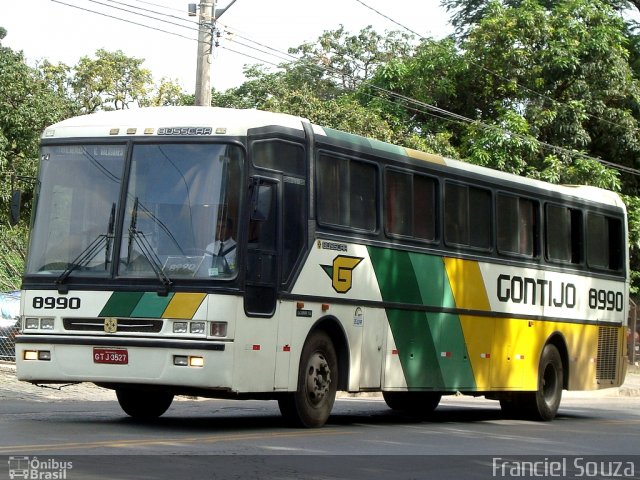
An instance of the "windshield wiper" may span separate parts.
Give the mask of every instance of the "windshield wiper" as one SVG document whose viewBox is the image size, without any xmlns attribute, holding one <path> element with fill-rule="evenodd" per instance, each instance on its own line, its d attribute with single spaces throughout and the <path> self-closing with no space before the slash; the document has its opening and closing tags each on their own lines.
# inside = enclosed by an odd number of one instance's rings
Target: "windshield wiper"
<svg viewBox="0 0 640 480">
<path fill-rule="evenodd" d="M 69 289 L 62 286 L 73 271 L 80 267 L 84 266 L 94 259 L 102 248 L 104 244 L 106 244 L 112 236 L 105 234 L 100 234 L 73 260 L 69 263 L 67 267 L 57 279 L 55 283 L 58 285 L 58 291 L 61 293 L 65 293 Z M 105 270 L 107 267 L 105 264 Z"/>
<path fill-rule="evenodd" d="M 105 250 L 105 271 L 109 268 L 111 246 L 114 236 L 115 210 L 115 203 L 112 203 L 111 211 L 108 226 L 107 234 L 100 234 L 68 264 L 66 269 L 60 274 L 55 283 L 58 285 L 58 291 L 65 294 L 69 289 L 63 286 L 70 274 L 78 268 L 86 265 L 92 261 L 102 249 L 104 244 Z"/>
<path fill-rule="evenodd" d="M 173 283 L 170 279 L 164 272 L 161 262 L 154 250 L 145 236 L 144 232 L 137 229 L 137 219 L 139 203 L 138 197 L 135 197 L 131 220 L 129 228 L 129 236 L 127 258 L 127 265 L 130 264 L 134 241 L 142 254 L 149 263 L 159 281 L 163 284 L 164 288 L 163 293 Z"/>
</svg>

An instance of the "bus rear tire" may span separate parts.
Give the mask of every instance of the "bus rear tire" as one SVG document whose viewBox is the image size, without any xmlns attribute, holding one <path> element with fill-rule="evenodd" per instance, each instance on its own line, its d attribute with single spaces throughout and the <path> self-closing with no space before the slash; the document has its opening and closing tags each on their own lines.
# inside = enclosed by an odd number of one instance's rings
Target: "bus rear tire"
<svg viewBox="0 0 640 480">
<path fill-rule="evenodd" d="M 124 389 L 116 389 L 116 396 L 121 407 L 126 414 L 137 419 L 147 420 L 157 418 L 164 414 L 170 406 L 175 395 L 169 393 L 160 391 L 123 388 Z"/>
<path fill-rule="evenodd" d="M 520 404 L 528 418 L 543 421 L 550 421 L 555 417 L 558 411 L 562 396 L 563 384 L 563 365 L 561 356 L 556 346 L 547 343 L 544 348 L 541 355 L 538 371 L 538 388 L 536 392 L 529 392 L 523 393 L 520 400 Z"/>
<path fill-rule="evenodd" d="M 386 403 L 391 409 L 412 415 L 425 416 L 431 414 L 437 408 L 442 396 L 439 392 L 383 392 L 383 397 Z"/>
<path fill-rule="evenodd" d="M 304 346 L 301 357 L 298 378 L 297 391 L 278 398 L 279 409 L 284 418 L 291 424 L 298 427 L 315 428 L 323 426 L 329 418 L 335 400 L 338 380 L 338 366 L 336 353 L 332 341 L 326 333 L 318 331 L 311 334 Z"/>
</svg>

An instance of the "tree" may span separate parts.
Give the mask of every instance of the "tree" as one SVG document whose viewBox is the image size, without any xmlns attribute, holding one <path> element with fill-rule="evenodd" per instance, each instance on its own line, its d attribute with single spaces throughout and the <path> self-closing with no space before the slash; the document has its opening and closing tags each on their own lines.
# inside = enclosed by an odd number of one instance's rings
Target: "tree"
<svg viewBox="0 0 640 480">
<path fill-rule="evenodd" d="M 295 48 L 290 49 L 289 53 L 302 55 L 297 63 L 303 70 L 305 74 L 317 79 L 321 78 L 326 79 L 340 88 L 347 90 L 353 90 L 363 81 L 370 79 L 378 67 L 385 64 L 398 56 L 405 56 L 411 52 L 413 48 L 411 42 L 412 36 L 398 31 L 385 32 L 385 36 L 375 32 L 371 26 L 365 28 L 355 35 L 349 35 L 342 25 L 337 30 L 325 31 L 316 42 L 303 44 Z"/>
<path fill-rule="evenodd" d="M 144 104 L 152 81 L 151 71 L 141 68 L 144 60 L 126 56 L 122 51 L 111 52 L 101 49 L 96 52 L 96 59 L 82 57 L 74 68 L 73 90 L 85 113 L 90 113 L 99 109 L 108 110 L 118 110 L 128 108 L 133 103 Z"/>
<path fill-rule="evenodd" d="M 37 167 L 39 136 L 46 126 L 59 120 L 69 111 L 70 103 L 63 95 L 51 89 L 49 83 L 40 72 L 26 65 L 22 53 L 14 51 L 0 44 L 0 176 L 2 180 L 0 184 L 0 225 L 0 289 L 15 289 L 19 287 L 26 248 L 27 229 L 23 227 L 11 228 L 8 224 L 8 203 L 13 176 L 34 176 Z M 29 211 L 28 202 L 30 198 L 30 184 L 18 185 L 26 188 L 27 207 L 23 210 L 27 216 Z M 5 29 L 0 28 L 0 41 L 7 33 Z"/>
<path fill-rule="evenodd" d="M 460 36 L 465 36 L 469 28 L 478 24 L 485 18 L 492 7 L 492 4 L 515 8 L 520 7 L 524 0 L 441 0 L 441 5 L 445 7 L 448 12 L 451 12 L 451 23 L 456 29 L 456 33 Z M 628 9 L 635 9 L 640 11 L 640 0 L 609 0 L 604 3 L 620 12 Z M 547 9 L 552 9 L 557 2 L 553 0 L 541 0 L 538 4 Z"/>
<path fill-rule="evenodd" d="M 146 106 L 193 105 L 193 101 L 183 90 L 177 81 L 164 78 L 162 78 L 157 86 L 155 86 L 147 97 L 140 101 L 141 106 Z"/>
</svg>

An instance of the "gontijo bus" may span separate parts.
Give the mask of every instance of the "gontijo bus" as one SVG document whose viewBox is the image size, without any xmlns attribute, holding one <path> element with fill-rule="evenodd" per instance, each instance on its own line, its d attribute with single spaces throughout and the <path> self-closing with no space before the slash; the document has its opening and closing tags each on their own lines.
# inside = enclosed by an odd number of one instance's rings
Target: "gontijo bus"
<svg viewBox="0 0 640 480">
<path fill-rule="evenodd" d="M 337 391 L 381 392 L 389 407 L 421 415 L 436 408 L 441 396 L 459 392 L 499 400 L 505 412 L 547 420 L 556 416 L 563 390 L 588 390 L 619 386 L 625 377 L 625 332 L 628 298 L 627 222 L 624 205 L 616 194 L 594 188 L 551 185 L 317 126 L 297 117 L 260 111 L 194 107 L 169 107 L 97 113 L 63 121 L 44 130 L 27 263 L 22 286 L 22 334 L 16 341 L 17 378 L 34 383 L 91 382 L 115 390 L 122 409 L 132 417 L 156 417 L 164 413 L 178 394 L 225 398 L 277 399 L 283 415 L 297 425 L 322 426 L 330 414 Z"/>
</svg>

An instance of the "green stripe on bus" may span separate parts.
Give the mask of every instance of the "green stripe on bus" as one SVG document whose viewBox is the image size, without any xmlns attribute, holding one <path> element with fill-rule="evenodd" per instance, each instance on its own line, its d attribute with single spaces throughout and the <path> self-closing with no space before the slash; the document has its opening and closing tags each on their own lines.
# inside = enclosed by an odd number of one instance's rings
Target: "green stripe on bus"
<svg viewBox="0 0 640 480">
<path fill-rule="evenodd" d="M 112 316 L 113 317 L 128 317 L 134 309 L 144 294 L 144 292 L 114 292 L 109 299 L 100 313 L 99 316 L 104 317 Z"/>
<path fill-rule="evenodd" d="M 142 297 L 134 309 L 131 313 L 130 317 L 160 318 L 174 295 L 173 292 L 166 296 L 160 296 L 154 292 L 146 292 Z"/>
<path fill-rule="evenodd" d="M 468 356 L 464 336 L 459 317 L 454 314 L 415 312 L 387 308 L 387 315 L 407 384 L 409 388 L 427 388 L 451 390 L 462 387 L 475 388 L 476 383 Z M 455 308 L 455 299 L 446 274 L 442 257 L 373 247 L 368 247 L 369 253 L 378 281 L 383 300 L 387 302 L 396 302 L 446 308 Z"/>
</svg>

